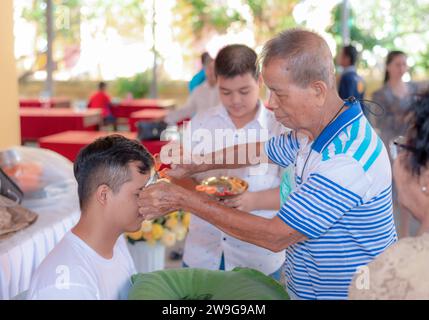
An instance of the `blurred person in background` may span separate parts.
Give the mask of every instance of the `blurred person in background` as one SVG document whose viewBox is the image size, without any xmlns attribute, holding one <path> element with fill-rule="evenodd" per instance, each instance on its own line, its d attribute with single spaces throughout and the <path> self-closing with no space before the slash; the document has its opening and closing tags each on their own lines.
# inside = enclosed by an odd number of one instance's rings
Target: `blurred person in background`
<svg viewBox="0 0 429 320">
<path fill-rule="evenodd" d="M 411 81 L 406 82 L 402 79 L 407 71 L 408 73 L 407 57 L 405 53 L 401 51 L 392 51 L 387 54 L 385 69 L 384 83 L 383 87 L 373 93 L 372 100 L 379 105 L 384 110 L 381 116 L 372 118 L 372 122 L 374 127 L 383 141 L 386 147 L 390 146 L 393 139 L 400 135 L 404 135 L 407 125 L 406 120 L 406 116 L 413 97 L 419 92 L 424 91 L 424 83 L 419 83 Z M 398 201 L 396 188 L 394 185 L 393 192 L 393 199 L 395 218 L 399 231 L 401 237 L 408 235 L 410 232 L 414 234 L 417 230 L 419 224 L 413 219 L 409 220 L 407 214 L 398 214 L 402 209 L 401 205 Z M 390 161 L 394 160 L 390 157 Z"/>
<path fill-rule="evenodd" d="M 411 97 L 417 93 L 418 87 L 415 82 L 403 82 L 403 76 L 408 71 L 407 58 L 405 53 L 401 51 L 392 51 L 388 53 L 386 60 L 384 82 L 383 87 L 373 93 L 372 100 L 380 105 L 384 110 L 383 116 L 375 118 L 373 123 L 385 145 L 388 146 L 390 142 L 394 137 L 405 134 L 406 124 L 404 118 L 411 101 Z"/>
<path fill-rule="evenodd" d="M 352 96 L 360 100 L 364 99 L 365 89 L 365 83 L 362 77 L 358 75 L 357 71 L 355 66 L 358 58 L 358 52 L 354 46 L 350 45 L 343 47 L 339 56 L 339 64 L 343 69 L 343 71 L 340 78 L 338 90 L 339 91 L 339 95 L 342 99 L 346 99 Z"/>
<path fill-rule="evenodd" d="M 201 66 L 202 66 L 199 72 L 198 72 L 194 75 L 189 83 L 188 87 L 190 92 L 191 92 L 195 89 L 206 80 L 205 66 L 206 66 L 211 59 L 211 58 L 208 52 L 204 52 L 201 56 Z"/>
<path fill-rule="evenodd" d="M 206 80 L 194 90 L 191 93 L 184 105 L 176 110 L 173 110 L 168 113 L 164 120 L 168 125 L 174 125 L 182 121 L 191 119 L 196 114 L 199 112 L 218 105 L 220 103 L 218 89 L 216 85 L 216 77 L 214 73 L 214 60 L 210 57 L 208 57 L 204 66 Z"/>
<path fill-rule="evenodd" d="M 93 108 L 99 109 L 102 111 L 103 123 L 105 125 L 113 125 L 113 130 L 116 130 L 116 119 L 112 113 L 112 105 L 110 96 L 106 92 L 107 84 L 104 82 L 100 82 L 98 85 L 98 90 L 94 93 L 90 97 L 87 105 L 88 109 Z"/>
</svg>

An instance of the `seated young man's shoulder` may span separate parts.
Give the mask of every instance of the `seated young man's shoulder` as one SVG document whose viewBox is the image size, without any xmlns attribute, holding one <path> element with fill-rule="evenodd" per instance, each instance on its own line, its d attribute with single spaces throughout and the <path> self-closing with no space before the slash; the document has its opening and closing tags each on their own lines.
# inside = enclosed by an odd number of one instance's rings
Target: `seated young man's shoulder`
<svg viewBox="0 0 429 320">
<path fill-rule="evenodd" d="M 94 281 L 95 277 L 92 271 L 91 263 L 85 257 L 76 245 L 71 242 L 67 234 L 49 254 L 42 262 L 33 276 L 27 298 L 30 299 L 73 299 L 75 294 L 84 296 L 91 292 L 91 287 L 95 287 Z"/>
</svg>

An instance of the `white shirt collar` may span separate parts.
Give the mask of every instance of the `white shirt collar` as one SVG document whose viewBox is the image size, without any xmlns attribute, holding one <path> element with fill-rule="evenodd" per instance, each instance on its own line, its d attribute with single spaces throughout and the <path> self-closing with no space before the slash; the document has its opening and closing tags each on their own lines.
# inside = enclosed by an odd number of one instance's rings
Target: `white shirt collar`
<svg viewBox="0 0 429 320">
<path fill-rule="evenodd" d="M 261 100 L 258 100 L 257 105 L 258 103 L 258 110 L 256 114 L 254 119 L 245 126 L 247 126 L 256 121 L 262 129 L 267 129 L 268 125 L 267 120 L 268 122 L 268 112 L 269 112 L 263 104 Z M 214 112 L 213 116 L 219 116 L 229 121 L 232 121 L 230 117 L 226 108 L 222 105 L 220 105 Z"/>
</svg>

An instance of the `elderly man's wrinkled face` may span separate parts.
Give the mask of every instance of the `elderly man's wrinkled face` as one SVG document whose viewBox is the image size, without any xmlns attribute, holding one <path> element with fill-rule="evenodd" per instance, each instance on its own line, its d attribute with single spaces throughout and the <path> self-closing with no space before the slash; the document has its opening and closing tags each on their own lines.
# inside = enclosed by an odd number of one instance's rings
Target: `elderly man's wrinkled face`
<svg viewBox="0 0 429 320">
<path fill-rule="evenodd" d="M 273 59 L 264 67 L 262 73 L 263 79 L 270 92 L 269 106 L 273 111 L 278 121 L 288 128 L 296 130 L 307 130 L 316 127 L 320 124 L 321 116 L 321 106 L 322 102 L 316 97 L 315 92 L 311 87 L 303 88 L 293 83 L 285 68 L 285 61 L 280 59 Z"/>
</svg>

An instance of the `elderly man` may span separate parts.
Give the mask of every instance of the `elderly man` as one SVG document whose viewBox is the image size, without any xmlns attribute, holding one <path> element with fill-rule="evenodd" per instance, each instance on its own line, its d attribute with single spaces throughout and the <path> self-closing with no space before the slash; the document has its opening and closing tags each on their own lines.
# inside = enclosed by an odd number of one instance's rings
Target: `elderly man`
<svg viewBox="0 0 429 320">
<path fill-rule="evenodd" d="M 359 102 L 354 99 L 343 101 L 338 95 L 335 85 L 333 58 L 326 42 L 318 34 L 300 29 L 291 29 L 280 34 L 265 45 L 263 53 L 263 79 L 270 91 L 270 105 L 278 121 L 285 126 L 294 129 L 290 133 L 272 138 L 267 143 L 256 143 L 243 148 L 237 146 L 218 152 L 204 155 L 204 163 L 197 165 L 193 163 L 174 166 L 170 174 L 175 177 L 217 168 L 236 168 L 259 162 L 271 162 L 283 167 L 293 164 L 295 168 L 296 189 L 282 206 L 277 215 L 270 219 L 256 216 L 225 206 L 204 196 L 168 183 L 158 183 L 142 191 L 139 197 L 140 213 L 149 220 L 178 208 L 182 208 L 192 212 L 236 238 L 276 251 L 286 249 L 285 271 L 288 291 L 292 298 L 303 299 L 346 299 L 348 287 L 355 272 L 377 256 L 398 239 L 393 221 L 391 202 L 391 173 L 389 161 L 384 145 L 362 113 Z M 238 153 L 247 149 L 246 158 Z M 227 164 L 231 159 L 237 160 L 232 164 Z"/>
</svg>

